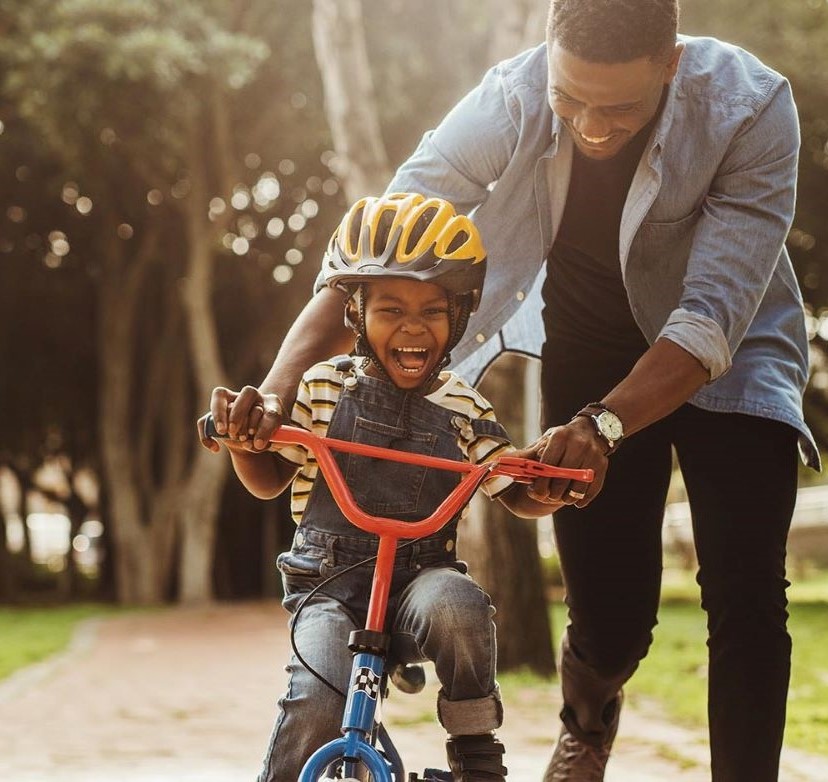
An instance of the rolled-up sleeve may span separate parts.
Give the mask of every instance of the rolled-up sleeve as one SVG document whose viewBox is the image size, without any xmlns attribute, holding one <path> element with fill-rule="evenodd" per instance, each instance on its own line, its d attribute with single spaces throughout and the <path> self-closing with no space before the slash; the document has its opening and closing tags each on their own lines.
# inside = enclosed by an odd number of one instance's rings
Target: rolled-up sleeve
<svg viewBox="0 0 828 782">
<path fill-rule="evenodd" d="M 659 337 L 668 339 L 677 344 L 700 361 L 709 374 L 711 382 L 729 370 L 732 363 L 731 352 L 721 327 L 713 319 L 685 309 L 677 308 L 670 315 L 667 322 L 660 332 Z"/>
</svg>

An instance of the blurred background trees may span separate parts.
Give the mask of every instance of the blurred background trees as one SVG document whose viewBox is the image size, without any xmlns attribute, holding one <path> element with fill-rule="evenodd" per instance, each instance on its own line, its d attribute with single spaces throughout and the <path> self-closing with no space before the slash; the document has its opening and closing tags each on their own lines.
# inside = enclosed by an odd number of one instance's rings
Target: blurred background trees
<svg viewBox="0 0 828 782">
<path fill-rule="evenodd" d="M 264 505 L 246 496 L 227 476 L 227 460 L 214 458 L 197 445 L 194 424 L 213 386 L 259 382 L 289 325 L 308 296 L 322 250 L 347 201 L 366 188 L 380 189 L 391 171 L 492 62 L 543 39 L 544 0 L 363 3 L 266 0 L 0 0 L 0 408 L 5 412 L 0 451 L 0 600 L 11 600 L 45 590 L 66 597 L 94 594 L 132 603 L 248 596 L 275 592 L 272 559 L 291 533 L 278 502 Z M 683 32 L 715 35 L 749 48 L 792 80 L 800 111 L 803 141 L 798 212 L 788 242 L 811 315 L 815 370 L 807 398 L 808 418 L 822 444 L 828 442 L 828 273 L 828 76 L 828 4 L 814 0 L 683 0 Z M 69 519 L 70 551 L 39 558 L 24 520 L 34 512 L 55 513 Z"/>
</svg>

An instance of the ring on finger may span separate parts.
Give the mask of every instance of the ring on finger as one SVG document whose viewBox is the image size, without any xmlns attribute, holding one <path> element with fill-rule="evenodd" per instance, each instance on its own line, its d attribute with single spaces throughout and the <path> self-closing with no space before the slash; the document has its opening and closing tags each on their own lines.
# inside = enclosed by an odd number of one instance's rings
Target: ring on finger
<svg viewBox="0 0 828 782">
<path fill-rule="evenodd" d="M 578 492 L 574 490 L 570 489 L 567 493 L 569 497 L 575 500 L 582 500 L 586 496 L 586 492 Z"/>
</svg>

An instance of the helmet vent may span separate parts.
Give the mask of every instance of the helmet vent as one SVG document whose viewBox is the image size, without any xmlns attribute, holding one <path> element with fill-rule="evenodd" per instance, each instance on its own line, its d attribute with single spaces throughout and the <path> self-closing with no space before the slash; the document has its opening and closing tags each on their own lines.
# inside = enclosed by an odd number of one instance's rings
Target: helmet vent
<svg viewBox="0 0 828 782">
<path fill-rule="evenodd" d="M 450 254 L 461 247 L 466 242 L 470 239 L 470 235 L 466 232 L 459 230 L 446 249 L 446 254 Z"/>
<path fill-rule="evenodd" d="M 377 221 L 376 232 L 374 238 L 373 250 L 372 254 L 375 258 L 383 255 L 387 247 L 389 239 L 389 236 L 396 214 L 394 210 L 386 209 L 381 212 Z"/>
<path fill-rule="evenodd" d="M 360 234 L 365 206 L 362 204 L 351 218 L 348 227 L 348 245 L 350 252 L 356 255 L 357 249 L 359 242 Z"/>
<path fill-rule="evenodd" d="M 436 208 L 428 208 L 418 217 L 409 234 L 404 251 L 407 256 L 413 253 L 416 247 L 434 218 L 438 211 Z"/>
</svg>

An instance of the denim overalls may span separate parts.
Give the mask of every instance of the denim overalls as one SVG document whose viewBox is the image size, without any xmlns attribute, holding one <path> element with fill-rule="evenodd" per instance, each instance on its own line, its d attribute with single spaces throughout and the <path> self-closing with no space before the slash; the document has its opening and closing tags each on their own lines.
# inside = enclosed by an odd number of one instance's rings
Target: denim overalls
<svg viewBox="0 0 828 782">
<path fill-rule="evenodd" d="M 490 599 L 466 573 L 466 564 L 456 559 L 456 518 L 442 530 L 401 550 L 395 564 L 388 610 L 392 657 L 405 662 L 433 660 L 441 686 L 438 698 L 438 718 L 449 733 L 455 735 L 482 733 L 499 727 L 503 717 L 495 678 L 495 636 Z M 350 360 L 342 362 L 347 383 L 337 404 L 327 434 L 331 437 L 457 460 L 463 459 L 457 439 L 485 435 L 506 440 L 506 431 L 496 422 L 467 418 L 381 379 L 353 375 Z M 292 614 L 308 591 L 325 578 L 377 553 L 377 539 L 350 524 L 340 511 L 320 473 L 315 482 L 291 549 L 277 558 L 283 578 L 286 607 Z M 295 782 L 306 758 L 323 743 L 339 736 L 344 701 L 292 658 L 287 667 L 291 680 L 282 699 L 260 782 Z M 368 606 L 373 562 L 331 582 L 304 607 L 295 625 L 296 648 L 307 662 L 341 690 L 346 691 L 352 662 L 346 643 L 350 631 L 364 626 Z M 461 479 L 458 474 L 338 452 L 335 457 L 358 504 L 367 512 L 403 520 L 419 520 L 430 514 Z"/>
</svg>

